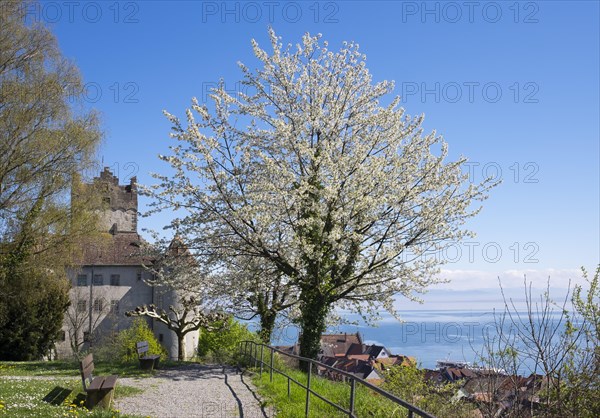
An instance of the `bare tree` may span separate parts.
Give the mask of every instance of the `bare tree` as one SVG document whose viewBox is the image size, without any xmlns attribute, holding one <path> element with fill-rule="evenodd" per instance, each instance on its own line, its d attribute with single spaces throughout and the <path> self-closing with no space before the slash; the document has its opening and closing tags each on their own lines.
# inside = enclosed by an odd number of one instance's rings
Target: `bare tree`
<svg viewBox="0 0 600 418">
<path fill-rule="evenodd" d="M 86 342 L 88 342 L 84 336 L 87 332 L 89 340 L 94 338 L 93 333 L 101 322 L 111 314 L 111 307 L 110 302 L 103 291 L 98 288 L 95 289 L 94 299 L 90 301 L 90 293 L 88 287 L 75 286 L 69 291 L 71 304 L 65 314 L 70 345 L 73 355 L 78 356 L 81 352 Z M 92 332 L 90 335 L 90 324 Z"/>
<path fill-rule="evenodd" d="M 537 297 L 532 294 L 532 286 L 524 280 L 525 311 L 518 309 L 514 301 L 507 298 L 502 289 L 505 305 L 504 311 L 495 315 L 495 327 L 484 336 L 484 345 L 479 354 L 479 362 L 490 372 L 482 386 L 489 398 L 479 404 L 484 417 L 496 417 L 500 414 L 507 417 L 536 416 L 544 417 L 583 416 L 594 417 L 600 406 L 596 395 L 596 405 L 582 401 L 597 389 L 598 379 L 588 379 L 595 367 L 593 355 L 598 349 L 598 342 L 589 337 L 590 321 L 597 309 L 597 289 L 592 281 L 586 298 L 581 297 L 582 291 L 581 286 L 576 286 L 574 294 L 570 293 L 570 286 L 565 296 L 557 303 L 551 298 L 549 282 L 544 293 Z M 575 309 L 570 311 L 570 301 Z"/>
</svg>

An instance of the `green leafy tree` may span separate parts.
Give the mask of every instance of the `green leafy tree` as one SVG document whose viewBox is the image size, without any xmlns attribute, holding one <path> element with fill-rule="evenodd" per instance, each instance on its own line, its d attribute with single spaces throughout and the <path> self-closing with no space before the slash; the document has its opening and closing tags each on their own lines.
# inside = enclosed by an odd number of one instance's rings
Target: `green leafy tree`
<svg viewBox="0 0 600 418">
<path fill-rule="evenodd" d="M 565 331 L 571 335 L 583 334 L 574 349 L 567 356 L 565 368 L 565 376 L 561 385 L 550 394 L 554 398 L 562 396 L 565 400 L 565 409 L 570 411 L 575 417 L 590 418 L 600 416 L 600 264 L 596 269 L 594 276 L 590 279 L 586 270 L 582 269 L 583 277 L 587 285 L 575 285 L 573 293 L 572 302 L 574 310 L 574 314 Z"/>
<path fill-rule="evenodd" d="M 75 107 L 82 104 L 82 83 L 74 65 L 62 57 L 54 37 L 42 24 L 25 24 L 28 2 L 7 1 L 0 8 L 0 341 L 5 356 L 32 358 L 44 355 L 58 335 L 67 303 L 66 267 L 76 263 L 80 247 L 77 240 L 95 230 L 95 216 L 85 209 L 83 192 L 81 202 L 70 206 L 69 194 L 72 184 L 77 183 L 78 175 L 91 161 L 100 139 L 96 114 Z"/>
<path fill-rule="evenodd" d="M 217 324 L 220 330 L 216 331 L 211 329 L 202 329 L 200 335 L 198 345 L 198 355 L 203 358 L 212 360 L 220 363 L 235 362 L 240 349 L 240 342 L 245 341 L 252 341 L 259 342 L 260 338 L 257 334 L 249 330 L 247 326 L 237 321 L 233 317 L 229 317 L 220 324 Z"/>
<path fill-rule="evenodd" d="M 115 351 L 112 353 L 113 359 L 115 355 L 120 362 L 130 362 L 138 359 L 136 343 L 143 341 L 147 341 L 149 346 L 148 355 L 161 355 L 167 359 L 167 351 L 162 347 L 145 319 L 141 318 L 136 318 L 128 329 L 123 330 L 118 333 L 115 340 Z"/>
<path fill-rule="evenodd" d="M 12 277 L 12 290 L 20 296 L 5 305 L 5 314 L 8 319 L 4 323 L 0 332 L 0 358 L 4 360 L 24 361 L 37 360 L 50 353 L 59 334 L 62 325 L 63 313 L 69 305 L 68 290 L 66 282 L 59 277 L 39 269 L 21 267 Z"/>
</svg>

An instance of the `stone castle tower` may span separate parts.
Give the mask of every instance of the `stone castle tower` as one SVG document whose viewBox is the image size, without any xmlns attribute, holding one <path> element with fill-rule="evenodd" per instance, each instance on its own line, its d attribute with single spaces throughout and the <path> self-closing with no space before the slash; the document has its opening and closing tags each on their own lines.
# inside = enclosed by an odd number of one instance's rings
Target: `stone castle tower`
<svg viewBox="0 0 600 418">
<path fill-rule="evenodd" d="M 146 283 L 153 276 L 146 268 L 152 261 L 138 252 L 143 239 L 137 232 L 138 197 L 135 176 L 127 183 L 120 186 L 118 178 L 106 167 L 89 183 L 78 183 L 77 187 L 92 188 L 96 198 L 93 204 L 99 218 L 99 231 L 105 233 L 101 240 L 95 237 L 91 242 L 83 243 L 84 251 L 81 265 L 70 270 L 69 275 L 72 286 L 70 292 L 71 304 L 63 322 L 64 340 L 57 342 L 57 355 L 66 358 L 72 356 L 74 345 L 80 349 L 89 349 L 88 340 L 101 345 L 103 338 L 130 327 L 132 319 L 125 316 L 125 312 L 132 310 L 139 306 L 152 304 L 164 309 L 171 305 L 176 306 L 179 300 L 177 293 L 168 289 L 159 289 Z M 174 333 L 161 323 L 147 319 L 150 327 L 159 341 L 167 350 L 171 359 L 176 359 L 178 354 L 177 338 Z M 198 330 L 186 334 L 186 357 L 193 357 L 198 341 Z M 177 252 L 182 250 L 175 241 L 173 247 Z M 77 192 L 72 192 L 72 199 L 77 199 Z"/>
<path fill-rule="evenodd" d="M 135 184 L 137 180 L 136 177 L 132 177 L 128 185 L 119 185 L 119 181 L 106 166 L 99 176 L 93 179 L 93 183 L 101 195 L 103 205 L 103 209 L 100 213 L 100 227 L 102 231 L 109 231 L 114 234 L 121 232 L 137 232 L 137 220 L 138 202 L 137 189 Z"/>
</svg>

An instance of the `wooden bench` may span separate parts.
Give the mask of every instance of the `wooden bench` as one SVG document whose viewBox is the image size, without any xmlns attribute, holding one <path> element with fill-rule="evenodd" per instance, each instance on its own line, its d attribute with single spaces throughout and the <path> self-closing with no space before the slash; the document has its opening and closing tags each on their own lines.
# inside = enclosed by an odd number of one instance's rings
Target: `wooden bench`
<svg viewBox="0 0 600 418">
<path fill-rule="evenodd" d="M 80 368 L 82 380 L 83 388 L 87 395 L 86 400 L 86 408 L 91 409 L 97 405 L 102 408 L 109 410 L 117 380 L 117 376 L 93 376 L 94 367 L 93 356 L 92 354 L 88 354 L 80 363 Z"/>
<path fill-rule="evenodd" d="M 147 341 L 141 341 L 136 344 L 137 348 L 138 357 L 140 362 L 140 369 L 150 370 L 158 368 L 159 361 L 160 359 L 160 355 L 148 355 L 149 345 Z"/>
</svg>

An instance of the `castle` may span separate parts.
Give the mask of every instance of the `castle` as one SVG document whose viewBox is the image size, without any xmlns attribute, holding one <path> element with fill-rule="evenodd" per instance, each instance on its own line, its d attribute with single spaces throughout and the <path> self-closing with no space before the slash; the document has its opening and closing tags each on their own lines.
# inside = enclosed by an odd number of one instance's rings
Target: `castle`
<svg viewBox="0 0 600 418">
<path fill-rule="evenodd" d="M 56 344 L 57 357 L 70 357 L 76 352 L 102 343 L 103 339 L 130 326 L 132 319 L 125 316 L 125 312 L 141 305 L 153 304 L 160 308 L 178 304 L 178 298 L 174 291 L 161 290 L 146 283 L 153 275 L 143 267 L 149 265 L 151 261 L 142 257 L 139 250 L 142 239 L 137 231 L 138 199 L 135 177 L 131 178 L 129 184 L 120 185 L 118 179 L 107 167 L 85 187 L 93 187 L 95 192 L 100 194 L 101 206 L 98 210 L 100 234 L 98 242 L 85 242 L 81 266 L 68 272 L 72 286 L 70 292 L 71 305 L 65 315 L 62 337 Z M 147 318 L 150 327 L 160 342 L 168 351 L 170 358 L 177 359 L 177 339 L 174 333 L 161 323 Z M 186 359 L 194 355 L 198 340 L 198 331 L 189 333 L 186 337 Z"/>
</svg>

